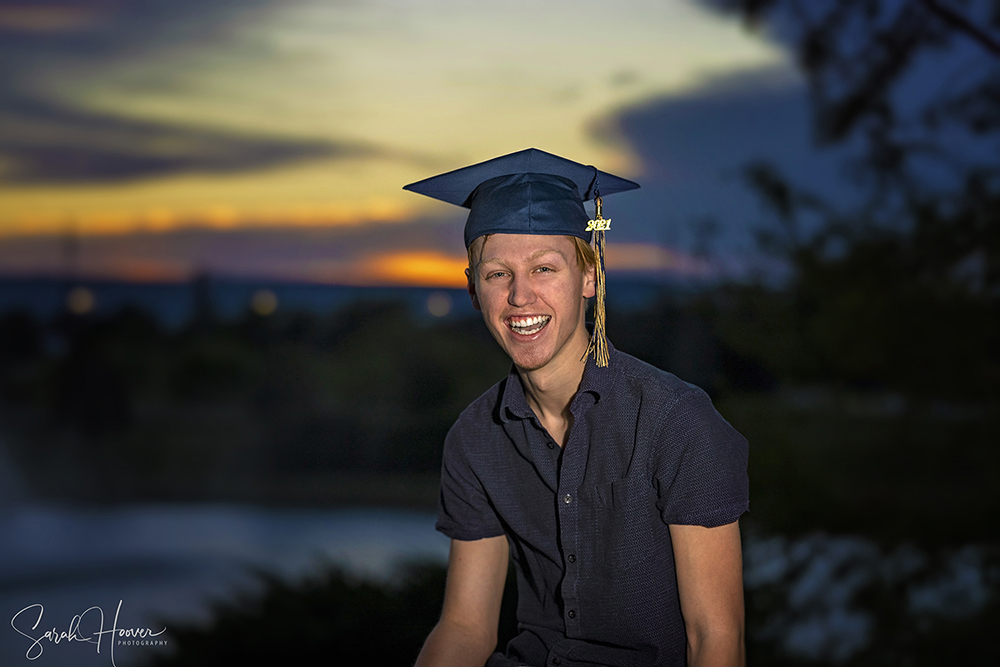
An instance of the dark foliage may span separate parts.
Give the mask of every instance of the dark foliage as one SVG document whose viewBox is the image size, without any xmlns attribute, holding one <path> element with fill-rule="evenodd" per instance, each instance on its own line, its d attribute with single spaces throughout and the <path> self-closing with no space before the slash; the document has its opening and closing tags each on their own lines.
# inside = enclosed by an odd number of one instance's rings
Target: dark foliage
<svg viewBox="0 0 1000 667">
<path fill-rule="evenodd" d="M 167 622 L 171 654 L 152 657 L 150 667 L 189 667 L 227 665 L 246 667 L 325 662 L 331 664 L 408 665 L 413 663 L 424 641 L 438 619 L 443 601 L 445 570 L 438 565 L 412 565 L 402 569 L 394 583 L 379 583 L 357 579 L 336 568 L 328 568 L 315 577 L 292 583 L 267 574 L 260 575 L 262 593 L 245 595 L 236 602 L 217 605 L 210 626 L 177 627 Z M 501 647 L 516 632 L 514 582 L 509 576 L 503 604 L 500 640 Z"/>
<path fill-rule="evenodd" d="M 153 664 L 162 666 L 238 664 L 243 666 L 306 663 L 322 660 L 340 664 L 406 664 L 413 660 L 439 613 L 444 584 L 443 571 L 439 568 L 413 569 L 403 584 L 393 588 L 379 586 L 367 581 L 355 581 L 334 569 L 312 580 L 291 584 L 271 576 L 261 575 L 265 591 L 258 597 L 247 597 L 231 605 L 218 605 L 209 628 L 170 629 L 173 656 L 154 660 Z"/>
<path fill-rule="evenodd" d="M 914 201 L 910 209 L 914 225 L 904 230 L 887 229 L 859 218 L 849 225 L 832 220 L 822 232 L 803 242 L 789 234 L 768 242 L 777 245 L 796 271 L 793 280 L 780 291 L 757 286 L 730 286 L 728 295 L 717 295 L 715 310 L 724 342 L 788 382 L 833 383 L 862 390 L 893 391 L 912 397 L 974 403 L 991 400 L 1000 393 L 1000 352 L 994 343 L 1000 334 L 1000 193 L 987 188 L 979 178 L 971 178 L 959 196 L 941 201 Z M 784 195 L 774 208 L 785 206 Z"/>
</svg>

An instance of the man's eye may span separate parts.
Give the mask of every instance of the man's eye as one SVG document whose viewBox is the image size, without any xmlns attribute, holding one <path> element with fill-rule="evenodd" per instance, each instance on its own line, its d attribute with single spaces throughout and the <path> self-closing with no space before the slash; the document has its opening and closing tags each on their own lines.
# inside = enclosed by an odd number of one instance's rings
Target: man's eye
<svg viewBox="0 0 1000 667">
<path fill-rule="evenodd" d="M 500 271 L 496 271 L 488 274 L 487 275 L 488 279 L 500 277 L 504 277 L 507 273 Z"/>
</svg>

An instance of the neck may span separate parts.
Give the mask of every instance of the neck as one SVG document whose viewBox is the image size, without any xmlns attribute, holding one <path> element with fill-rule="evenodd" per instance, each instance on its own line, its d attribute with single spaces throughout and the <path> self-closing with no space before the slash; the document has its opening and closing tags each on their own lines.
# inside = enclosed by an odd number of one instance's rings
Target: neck
<svg viewBox="0 0 1000 667">
<path fill-rule="evenodd" d="M 566 420 L 570 418 L 569 405 L 579 389 L 587 362 L 586 353 L 590 341 L 584 336 L 581 344 L 570 345 L 558 359 L 554 359 L 543 368 L 532 370 L 517 368 L 528 404 L 543 423 L 549 423 L 554 420 Z M 587 329 L 581 327 L 585 333 Z"/>
</svg>

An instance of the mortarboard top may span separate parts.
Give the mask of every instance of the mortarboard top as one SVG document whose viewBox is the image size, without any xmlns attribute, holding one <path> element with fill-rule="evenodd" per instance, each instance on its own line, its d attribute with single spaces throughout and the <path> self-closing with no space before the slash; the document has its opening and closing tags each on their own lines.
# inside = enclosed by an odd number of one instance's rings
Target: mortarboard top
<svg viewBox="0 0 1000 667">
<path fill-rule="evenodd" d="M 534 148 L 530 148 L 405 185 L 404 189 L 471 209 L 465 228 L 465 243 L 467 248 L 474 239 L 486 234 L 505 233 L 572 235 L 589 240 L 588 221 L 582 202 L 594 198 L 595 193 L 602 196 L 639 188 L 636 183 L 570 160 Z"/>
</svg>

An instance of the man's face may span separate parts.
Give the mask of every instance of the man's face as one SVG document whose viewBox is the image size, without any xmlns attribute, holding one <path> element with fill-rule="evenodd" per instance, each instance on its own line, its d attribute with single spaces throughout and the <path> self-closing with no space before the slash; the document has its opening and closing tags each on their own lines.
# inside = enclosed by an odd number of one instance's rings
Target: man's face
<svg viewBox="0 0 1000 667">
<path fill-rule="evenodd" d="M 482 312 L 487 326 L 496 340 L 518 367 L 527 370 L 537 370 L 555 361 L 578 361 L 586 352 L 589 336 L 584 323 L 585 298 L 595 296 L 594 269 L 581 270 L 577 262 L 574 242 L 567 236 L 512 234 L 495 234 L 486 239 L 482 249 L 481 260 L 475 275 L 470 275 L 469 290 L 475 307 Z"/>
</svg>

